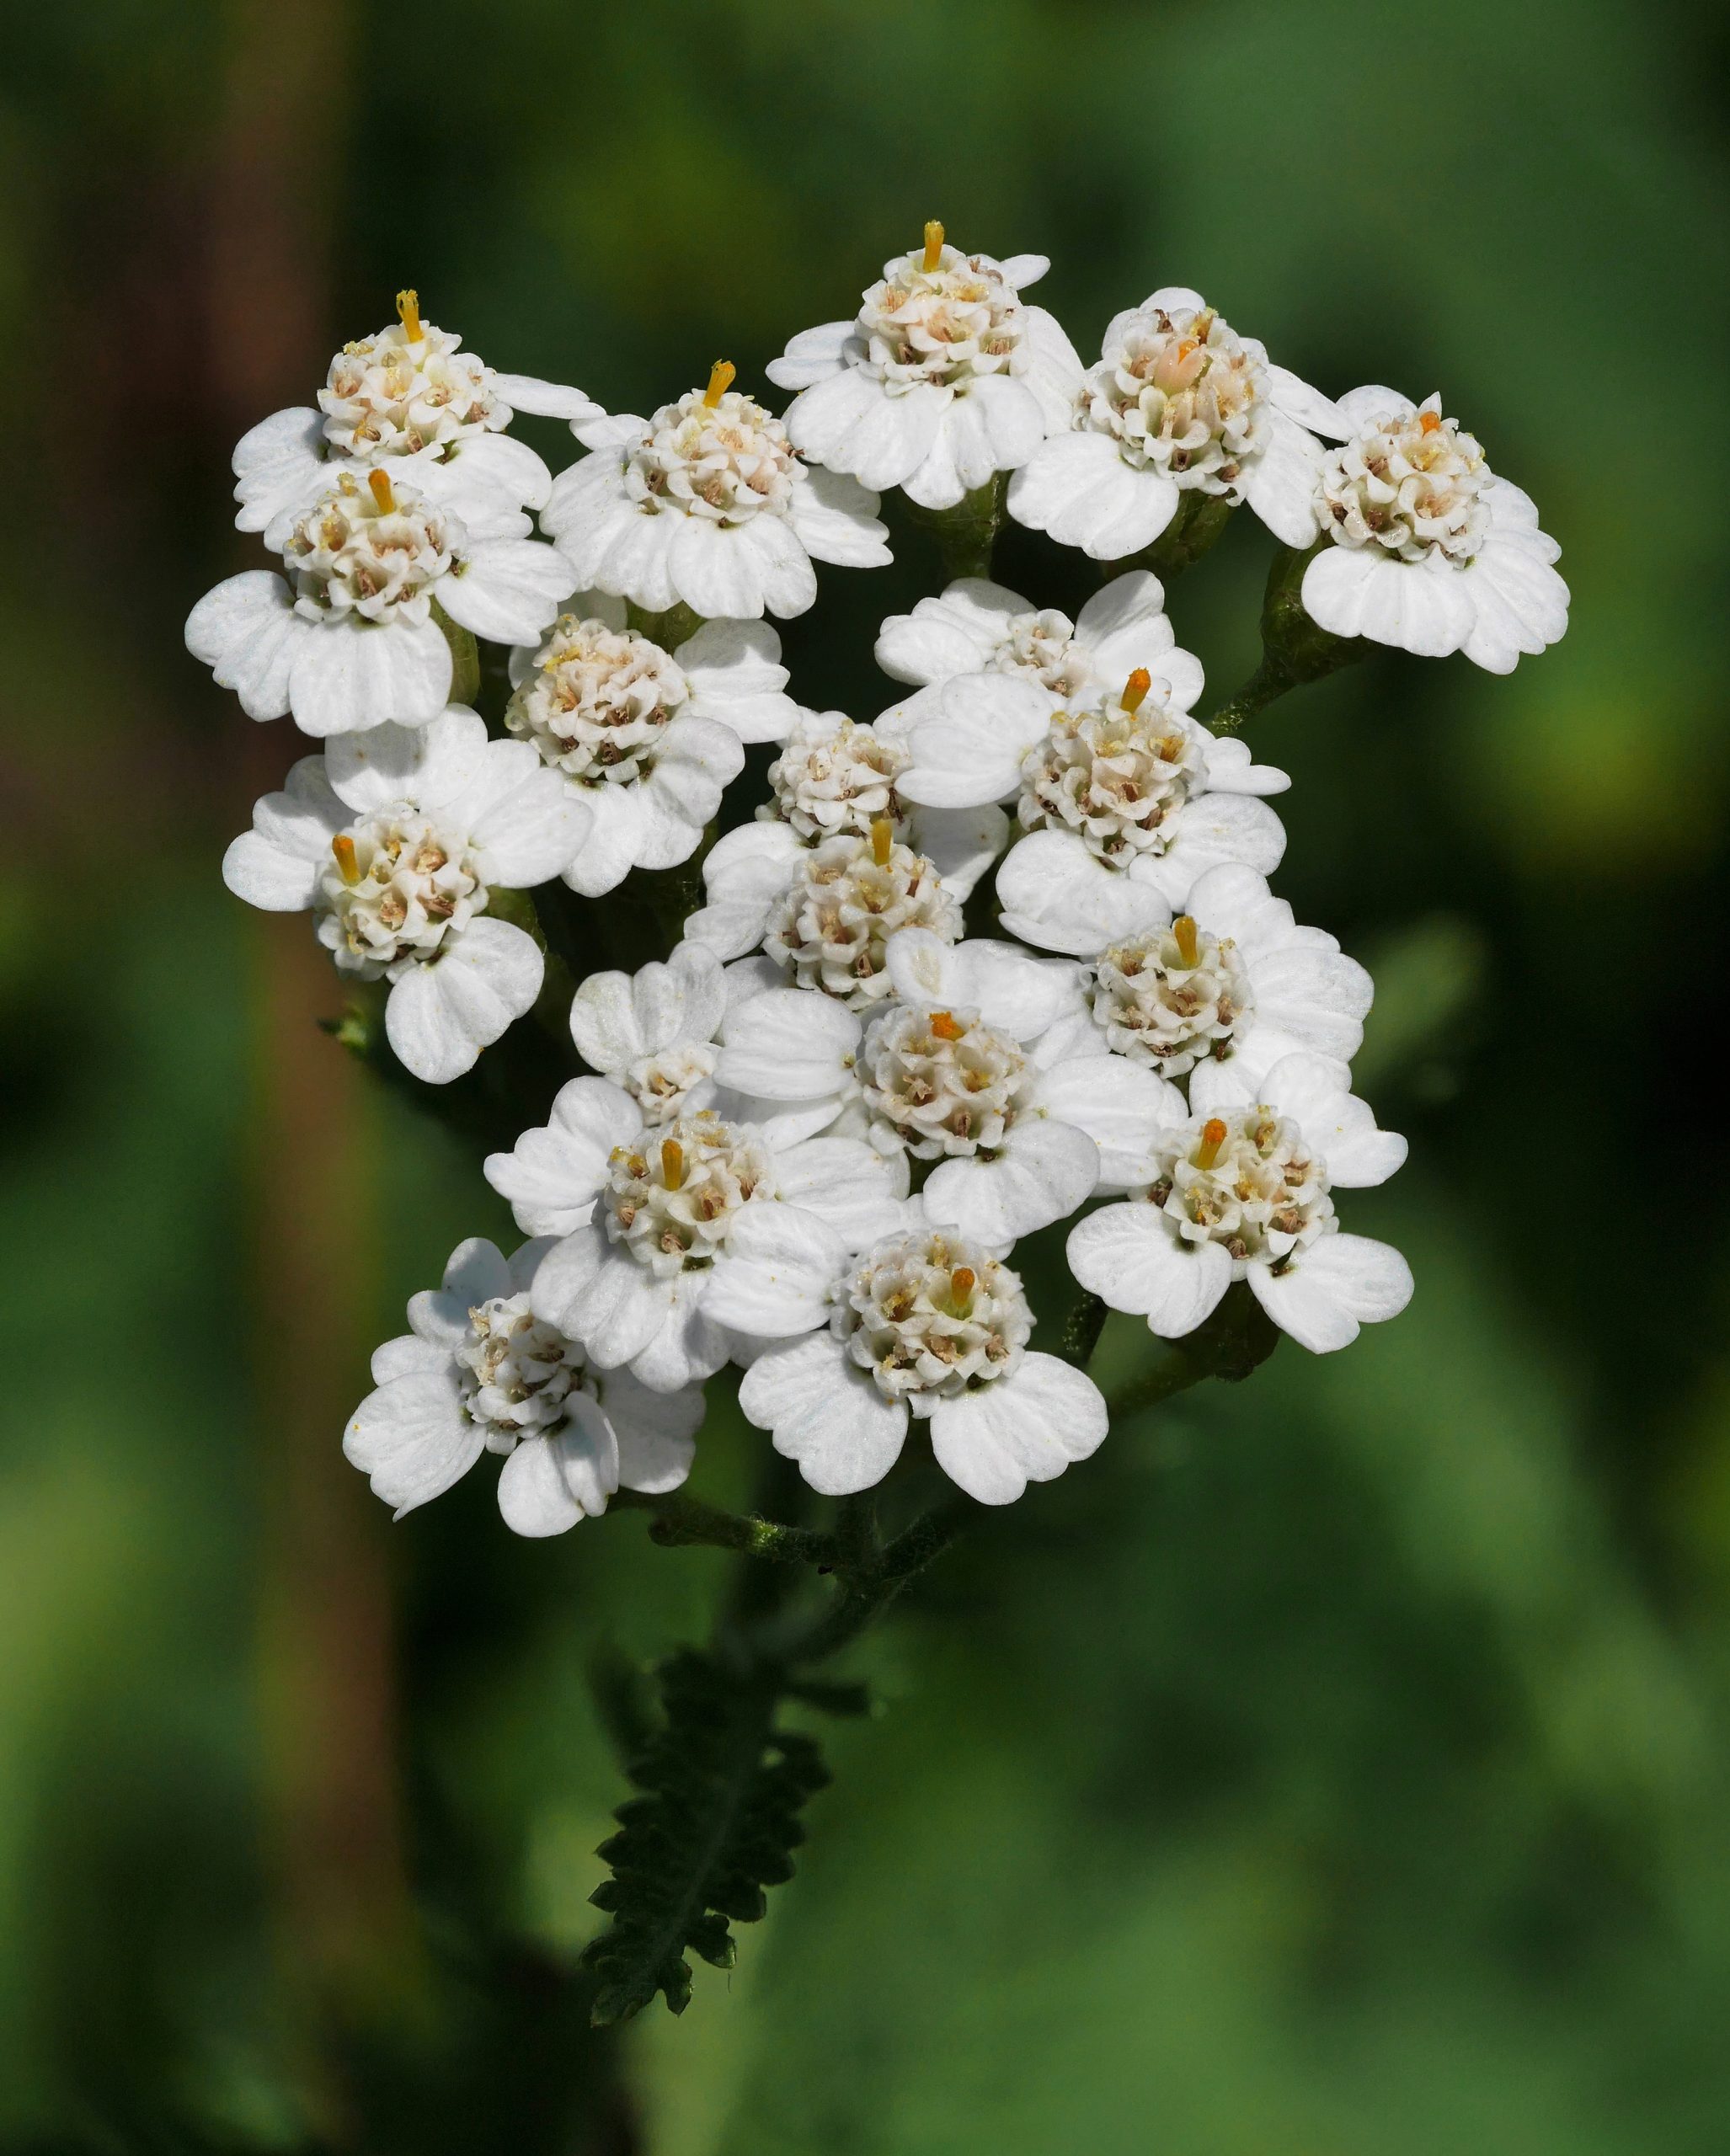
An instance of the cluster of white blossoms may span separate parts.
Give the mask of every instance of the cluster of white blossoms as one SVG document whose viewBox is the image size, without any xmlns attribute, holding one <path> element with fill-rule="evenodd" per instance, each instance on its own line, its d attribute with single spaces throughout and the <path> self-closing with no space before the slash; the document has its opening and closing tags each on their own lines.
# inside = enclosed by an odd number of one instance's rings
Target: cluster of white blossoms
<svg viewBox="0 0 1730 2156">
<path fill-rule="evenodd" d="M 1163 287 L 1111 321 L 1092 366 L 1026 293 L 1045 260 L 963 253 L 935 224 L 864 293 L 857 316 L 799 333 L 767 372 L 793 398 L 780 417 L 737 387 L 730 364 L 647 417 L 608 414 L 579 391 L 493 371 L 398 295 L 398 323 L 337 353 L 314 404 L 266 419 L 236 450 L 239 523 L 280 562 L 232 576 L 193 608 L 186 640 L 256 719 L 286 715 L 318 740 L 225 857 L 229 887 L 260 908 L 302 911 L 408 1075 L 445 1086 L 521 1019 L 570 1074 L 483 1169 L 527 1240 L 512 1257 L 470 1241 L 379 1354 L 344 1447 L 399 1512 L 425 1502 L 494 1452 L 504 1518 L 523 1534 L 558 1534 L 625 1489 L 665 1495 L 689 1472 L 708 1378 L 735 1364 L 743 1412 L 821 1492 L 862 1491 L 918 1442 L 964 1491 L 999 1504 L 1090 1454 L 1106 1435 L 1106 1405 L 1083 1367 L 1033 1345 L 1041 1322 L 1069 1346 L 1089 1295 L 1174 1339 L 1203 1324 L 1237 1281 L 1294 1339 L 1322 1352 L 1404 1307 L 1412 1280 L 1397 1252 L 1342 1228 L 1334 1193 L 1385 1180 L 1405 1154 L 1350 1089 L 1372 987 L 1365 971 L 1269 890 L 1286 839 L 1270 799 L 1289 782 L 1198 716 L 1204 675 L 1167 616 L 1165 585 L 1243 504 L 1292 552 L 1285 579 L 1321 643 L 1362 638 L 1505 670 L 1564 632 L 1567 596 L 1533 507 L 1443 407 L 1373 386 L 1329 400 L 1186 287 Z M 865 569 L 889 561 L 878 495 L 894 488 L 981 570 L 1001 512 L 1109 568 L 1075 616 L 972 573 L 882 622 L 874 653 L 894 694 L 873 720 L 796 702 L 772 627 L 814 603 L 818 562 Z M 567 421 L 585 453 L 558 476 L 510 429 L 518 411 Z M 1031 1305 L 1061 1246 L 1075 1289 L 1057 1311 Z M 654 900 L 660 956 L 614 934 Z"/>
</svg>

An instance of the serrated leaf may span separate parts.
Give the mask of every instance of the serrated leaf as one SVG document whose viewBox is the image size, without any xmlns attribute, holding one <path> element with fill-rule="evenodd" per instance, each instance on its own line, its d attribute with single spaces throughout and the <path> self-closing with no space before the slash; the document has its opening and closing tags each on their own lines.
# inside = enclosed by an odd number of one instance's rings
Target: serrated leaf
<svg viewBox="0 0 1730 2156">
<path fill-rule="evenodd" d="M 589 1897 L 612 1919 L 582 1957 L 599 1981 L 591 2017 L 600 2025 L 629 2018 L 660 1994 L 675 2014 L 688 2003 L 691 1977 L 686 1951 L 716 1967 L 731 1967 L 735 1951 L 730 1924 L 760 1920 L 766 1909 L 766 1888 L 782 1883 L 794 1873 L 792 1853 L 804 1838 L 798 1814 L 805 1800 L 830 1780 L 817 1747 L 805 1733 L 777 1729 L 775 1718 L 786 1688 L 778 1671 L 729 1667 L 711 1654 L 685 1648 L 670 1657 L 659 1673 L 664 1721 L 628 1769 L 638 1789 L 614 1813 L 619 1828 L 600 1849 L 613 1873 Z"/>
</svg>

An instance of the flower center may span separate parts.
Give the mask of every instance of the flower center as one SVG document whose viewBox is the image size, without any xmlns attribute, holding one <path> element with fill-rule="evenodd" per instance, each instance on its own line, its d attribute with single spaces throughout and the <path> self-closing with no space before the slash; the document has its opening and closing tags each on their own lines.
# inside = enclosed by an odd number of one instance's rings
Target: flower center
<svg viewBox="0 0 1730 2156">
<path fill-rule="evenodd" d="M 1156 1178 L 1144 1193 L 1147 1202 L 1161 1209 L 1176 1236 L 1188 1245 L 1220 1242 L 1233 1258 L 1265 1263 L 1275 1270 L 1337 1225 L 1325 1166 L 1309 1149 L 1297 1124 L 1263 1106 L 1201 1120 L 1170 1134 L 1166 1144 L 1156 1149 Z"/>
<path fill-rule="evenodd" d="M 1056 713 L 1046 740 L 1031 750 L 1023 762 L 1017 816 L 1025 830 L 1047 827 L 1073 831 L 1103 860 L 1125 864 L 1136 852 L 1162 852 L 1173 815 L 1204 782 L 1204 745 L 1199 731 L 1152 694 L 1147 674 L 1138 668 L 1119 700 L 1083 714 Z"/>
<path fill-rule="evenodd" d="M 1022 613 L 1007 620 L 1001 638 L 986 663 L 986 670 L 1029 675 L 1054 693 L 1068 698 L 1095 680 L 1090 649 L 1076 639 L 1074 624 L 1057 609 Z"/>
<path fill-rule="evenodd" d="M 802 714 L 767 774 L 775 799 L 757 811 L 759 819 L 786 821 L 806 840 L 827 838 L 842 831 L 868 835 L 873 820 L 887 818 L 899 822 L 901 812 L 894 782 L 910 760 L 907 751 L 878 737 L 871 728 L 843 718 L 839 728 L 830 731 L 820 714 Z"/>
<path fill-rule="evenodd" d="M 477 356 L 459 351 L 460 339 L 422 322 L 414 291 L 398 294 L 400 322 L 371 338 L 349 344 L 331 362 L 326 387 L 318 392 L 326 440 L 341 455 L 360 456 L 412 455 L 424 448 L 505 425 L 510 414 L 489 387 L 491 371 Z"/>
<path fill-rule="evenodd" d="M 1124 461 L 1138 468 L 1158 470 L 1181 486 L 1241 500 L 1244 466 L 1264 445 L 1266 429 L 1266 367 L 1212 309 L 1153 309 L 1135 318 L 1089 371 L 1078 398 L 1076 426 L 1114 435 Z"/>
<path fill-rule="evenodd" d="M 1165 930 L 1145 933 L 1109 948 L 1095 962 L 1090 993 L 1092 1014 L 1113 1051 L 1174 1078 L 1204 1059 L 1228 1057 L 1233 1043 L 1253 1022 L 1253 1002 L 1247 972 L 1233 942 L 1203 932 L 1187 915 Z"/>
<path fill-rule="evenodd" d="M 586 1381 L 580 1349 L 561 1332 L 531 1316 L 527 1293 L 517 1293 L 470 1309 L 468 1334 L 456 1353 L 465 1408 L 473 1421 L 486 1427 L 490 1448 L 508 1452 L 521 1436 L 547 1431 L 567 1419 L 571 1392 L 595 1388 Z"/>
<path fill-rule="evenodd" d="M 861 1060 L 864 1100 L 869 1110 L 916 1158 L 994 1156 L 1016 1119 L 1031 1107 L 1033 1081 L 1018 1043 L 980 1023 L 976 1011 L 927 1012 L 897 1008 L 875 1022 L 863 1044 Z"/>
<path fill-rule="evenodd" d="M 509 731 L 532 743 L 544 762 L 580 784 L 624 783 L 648 776 L 665 728 L 690 696 L 681 669 L 663 649 L 638 634 L 613 631 L 600 621 L 561 616 L 536 655 L 533 670 L 515 691 L 505 716 Z"/>
<path fill-rule="evenodd" d="M 1409 414 L 1384 418 L 1327 455 L 1319 485 L 1318 516 L 1336 542 L 1354 547 L 1375 547 L 1399 560 L 1415 563 L 1437 554 L 1461 567 L 1471 562 L 1482 542 L 1489 515 L 1483 495 L 1492 477 L 1478 442 L 1454 422 L 1427 408 Z"/>
<path fill-rule="evenodd" d="M 429 617 L 430 588 L 459 565 L 466 536 L 459 519 L 435 507 L 415 488 L 375 469 L 364 486 L 347 471 L 301 519 L 284 548 L 286 563 L 295 577 L 297 612 L 314 620 L 352 615 L 376 623 L 403 619 L 418 626 Z"/>
<path fill-rule="evenodd" d="M 764 947 L 770 956 L 792 969 L 799 986 L 816 988 L 856 1006 L 878 1001 L 889 993 L 885 949 L 890 937 L 907 926 L 926 926 L 952 943 L 962 936 L 962 908 L 942 886 L 932 863 L 894 839 L 890 821 L 879 817 L 867 838 L 843 833 L 803 854 L 790 886 L 771 914 Z"/>
<path fill-rule="evenodd" d="M 690 1094 L 713 1075 L 718 1059 L 718 1050 L 707 1043 L 681 1042 L 669 1049 L 633 1062 L 618 1079 L 634 1100 L 647 1124 L 656 1127 L 676 1119 Z"/>
<path fill-rule="evenodd" d="M 703 1111 L 664 1124 L 660 1137 L 614 1150 L 603 1201 L 607 1235 L 660 1278 L 709 1265 L 724 1248 L 734 1219 L 744 1204 L 774 1196 L 768 1153 L 750 1134 Z"/>
<path fill-rule="evenodd" d="M 707 391 L 693 391 L 656 413 L 644 437 L 627 453 L 624 467 L 626 496 L 646 512 L 673 510 L 730 526 L 745 522 L 761 510 L 785 516 L 799 466 L 782 424 L 749 397 L 724 386 L 733 376 L 729 362 L 715 367 Z"/>
<path fill-rule="evenodd" d="M 926 246 L 896 260 L 888 278 L 867 291 L 855 327 L 869 348 L 867 366 L 894 394 L 925 382 L 964 391 L 974 378 L 1017 371 L 1025 326 L 1018 296 L 996 266 L 985 258 L 966 256 L 944 243 L 942 227 L 934 221 L 926 227 Z"/>
<path fill-rule="evenodd" d="M 443 830 L 414 809 L 398 805 L 360 819 L 332 840 L 332 860 L 321 874 L 315 899 L 319 938 L 333 951 L 339 969 L 375 979 L 398 968 L 433 958 L 448 932 L 459 930 L 488 906 L 489 893 L 468 851 L 467 836 Z"/>
<path fill-rule="evenodd" d="M 865 1255 L 848 1283 L 830 1325 L 854 1364 L 868 1373 L 886 1398 L 905 1401 L 915 1413 L 928 1413 L 932 1404 L 1012 1373 L 1021 1359 L 1033 1322 L 1018 1276 L 981 1249 L 944 1233 L 887 1239 Z"/>
</svg>

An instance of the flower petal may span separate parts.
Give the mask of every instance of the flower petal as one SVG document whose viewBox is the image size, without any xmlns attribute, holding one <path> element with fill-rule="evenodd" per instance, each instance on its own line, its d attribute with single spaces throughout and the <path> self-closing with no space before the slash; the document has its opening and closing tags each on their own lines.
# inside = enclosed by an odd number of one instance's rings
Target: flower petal
<svg viewBox="0 0 1730 2156">
<path fill-rule="evenodd" d="M 938 1225 L 953 1225 L 964 1236 L 1004 1246 L 1075 1211 L 1094 1191 L 1099 1175 L 1099 1153 L 1092 1140 L 1076 1127 L 1051 1118 L 1016 1123 L 998 1157 L 944 1160 L 930 1174 L 923 1193 L 927 1215 Z"/>
<path fill-rule="evenodd" d="M 1414 1289 L 1410 1269 L 1402 1256 L 1390 1246 L 1356 1235 L 1340 1233 L 1325 1236 L 1300 1253 L 1286 1270 L 1276 1275 L 1263 1266 L 1250 1269 L 1250 1285 L 1269 1316 L 1300 1344 L 1316 1353 L 1332 1352 L 1354 1342 L 1362 1324 L 1391 1318 L 1405 1308 Z"/>
<path fill-rule="evenodd" d="M 1232 1279 L 1233 1262 L 1223 1246 L 1211 1241 L 1195 1246 L 1181 1241 L 1159 1209 L 1140 1200 L 1104 1206 L 1076 1225 L 1066 1241 L 1069 1268 L 1080 1284 L 1101 1296 L 1111 1308 L 1145 1318 L 1151 1331 L 1162 1338 L 1180 1338 L 1199 1326 L 1215 1309 Z"/>
<path fill-rule="evenodd" d="M 345 1457 L 368 1476 L 374 1493 L 393 1507 L 398 1518 L 449 1489 L 474 1464 L 483 1447 L 483 1433 L 466 1414 L 454 1365 L 398 1378 L 369 1395 L 350 1420 L 342 1444 Z"/>
<path fill-rule="evenodd" d="M 876 1485 L 893 1467 L 905 1442 L 909 1413 L 904 1405 L 884 1398 L 867 1373 L 852 1364 L 838 1342 L 825 1332 L 772 1351 L 755 1360 L 740 1384 L 740 1408 L 755 1426 L 772 1432 L 775 1451 L 798 1462 L 806 1483 L 824 1494 L 844 1496 Z"/>
<path fill-rule="evenodd" d="M 1006 1504 L 1023 1494 L 1028 1482 L 1055 1480 L 1072 1462 L 1089 1457 L 1108 1435 L 1108 1420 L 1104 1400 L 1091 1378 L 1055 1357 L 1030 1351 L 1011 1375 L 934 1405 L 930 1421 L 932 1444 L 937 1463 L 958 1486 L 982 1504 Z"/>
</svg>

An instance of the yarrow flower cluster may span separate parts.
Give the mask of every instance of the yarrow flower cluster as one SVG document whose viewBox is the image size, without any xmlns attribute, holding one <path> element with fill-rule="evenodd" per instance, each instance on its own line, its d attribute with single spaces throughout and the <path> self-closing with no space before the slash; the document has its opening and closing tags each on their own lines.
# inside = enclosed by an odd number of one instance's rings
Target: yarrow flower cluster
<svg viewBox="0 0 1730 2156">
<path fill-rule="evenodd" d="M 1564 632 L 1567 595 L 1533 506 L 1443 406 L 1373 386 L 1329 400 L 1187 287 L 1165 286 L 1110 322 L 1092 365 L 1027 294 L 1045 260 L 964 252 L 936 224 L 863 292 L 857 316 L 798 333 L 767 373 L 793 399 L 777 416 L 722 363 L 649 416 L 609 415 L 579 391 L 494 371 L 399 295 L 398 323 L 338 352 L 312 403 L 263 421 L 235 451 L 238 521 L 278 562 L 232 576 L 192 609 L 186 641 L 249 712 L 320 738 L 225 857 L 229 887 L 258 907 L 305 912 L 355 1000 L 343 1037 L 429 1087 L 451 1085 L 522 1021 L 522 1050 L 456 1089 L 466 1117 L 515 1110 L 483 1173 L 527 1240 L 513 1256 L 471 1240 L 383 1348 L 344 1449 L 398 1513 L 436 1496 L 493 1452 L 503 1518 L 523 1535 L 557 1534 L 626 1491 L 666 1501 L 691 1469 L 708 1378 L 735 1364 L 744 1416 L 824 1494 L 860 1492 L 921 1454 L 980 1502 L 1005 1503 L 1097 1449 L 1108 1416 L 1086 1365 L 1103 1305 L 1173 1339 L 1206 1324 L 1236 1283 L 1295 1341 L 1328 1352 L 1404 1307 L 1412 1278 L 1398 1253 L 1342 1225 L 1338 1193 L 1386 1180 L 1406 1152 L 1350 1089 L 1373 988 L 1365 971 L 1269 889 L 1286 838 L 1270 800 L 1289 783 L 1236 738 L 1234 706 L 1202 720 L 1203 672 L 1168 619 L 1166 588 L 1242 505 L 1289 551 L 1280 574 L 1310 643 L 1299 669 L 1269 604 L 1269 656 L 1297 680 L 1375 641 L 1505 670 Z M 867 569 L 890 560 L 878 495 L 900 488 L 963 573 L 880 625 L 875 658 L 894 693 L 874 720 L 798 702 L 772 627 L 815 602 L 818 563 Z M 991 580 L 990 542 L 1001 513 L 1111 568 L 1073 615 Z M 557 476 L 509 430 L 519 410 L 566 419 L 585 453 Z M 1060 1247 L 1074 1292 L 1048 1299 Z"/>
</svg>

